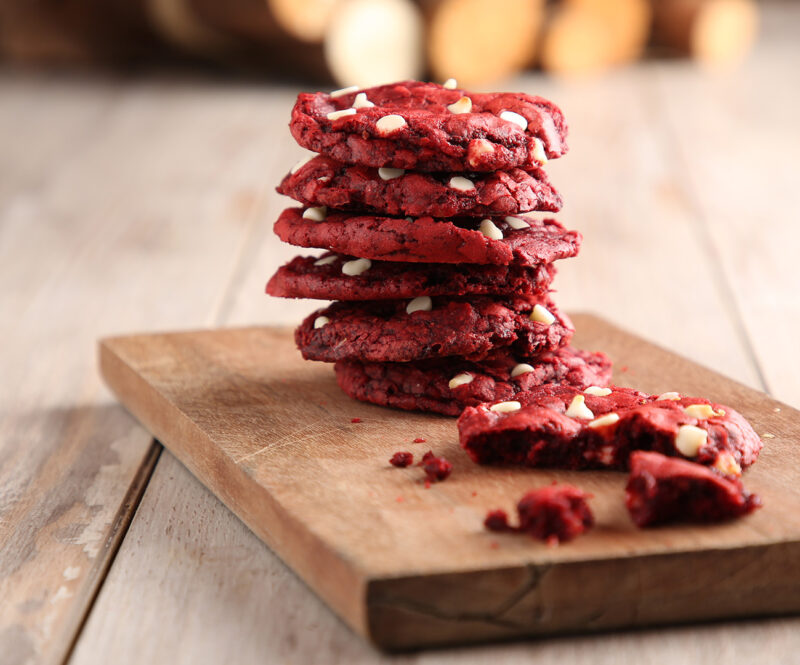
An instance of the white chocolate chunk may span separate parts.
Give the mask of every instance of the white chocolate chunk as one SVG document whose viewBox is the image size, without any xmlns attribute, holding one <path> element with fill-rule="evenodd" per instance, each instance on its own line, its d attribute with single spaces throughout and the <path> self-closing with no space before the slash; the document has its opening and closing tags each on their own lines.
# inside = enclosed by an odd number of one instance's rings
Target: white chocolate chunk
<svg viewBox="0 0 800 665">
<path fill-rule="evenodd" d="M 526 229 L 530 227 L 529 223 L 521 218 L 513 216 L 506 216 L 504 220 L 513 230 L 517 230 Z"/>
<path fill-rule="evenodd" d="M 322 221 L 326 218 L 327 212 L 326 206 L 322 206 L 318 207 L 311 207 L 306 209 L 303 213 L 302 218 L 314 221 Z"/>
<path fill-rule="evenodd" d="M 587 419 L 590 420 L 594 418 L 594 414 L 585 404 L 585 397 L 580 394 L 574 396 L 570 404 L 565 413 L 566 416 L 573 418 Z"/>
<path fill-rule="evenodd" d="M 463 96 L 455 102 L 447 106 L 448 111 L 454 114 L 459 114 L 468 113 L 472 111 L 472 101 L 469 97 Z"/>
<path fill-rule="evenodd" d="M 727 475 L 731 475 L 737 477 L 741 476 L 742 472 L 741 466 L 737 462 L 731 453 L 727 451 L 721 451 L 718 455 L 713 465 L 714 468 Z"/>
<path fill-rule="evenodd" d="M 315 318 L 313 328 L 317 329 L 321 328 L 330 322 L 329 318 L 325 316 L 319 316 Z"/>
<path fill-rule="evenodd" d="M 454 176 L 449 180 L 448 185 L 452 188 L 461 191 L 470 191 L 475 189 L 474 183 L 470 180 L 462 176 Z"/>
<path fill-rule="evenodd" d="M 331 264 L 337 261 L 339 257 L 336 254 L 318 259 L 314 263 L 315 266 L 322 266 Z"/>
<path fill-rule="evenodd" d="M 487 218 L 481 221 L 479 228 L 480 232 L 489 239 L 496 240 L 500 240 L 504 238 L 502 231 L 494 224 L 492 220 Z"/>
<path fill-rule="evenodd" d="M 657 397 L 656 401 L 662 400 L 666 400 L 677 401 L 681 399 L 680 393 L 676 392 L 665 392 Z"/>
<path fill-rule="evenodd" d="M 373 103 L 367 99 L 366 93 L 361 92 L 357 94 L 351 107 L 355 109 L 374 107 L 374 103 Z"/>
<path fill-rule="evenodd" d="M 456 79 L 452 78 L 448 78 L 443 84 L 443 87 L 447 89 L 456 89 L 457 87 L 457 83 Z"/>
<path fill-rule="evenodd" d="M 610 395 L 613 391 L 609 388 L 605 388 L 596 386 L 588 386 L 583 392 L 590 395 L 595 396 L 606 396 Z"/>
<path fill-rule="evenodd" d="M 379 176 L 382 180 L 387 181 L 404 175 L 405 169 L 383 167 L 379 167 L 378 172 Z"/>
<path fill-rule="evenodd" d="M 357 276 L 367 271 L 371 266 L 371 260 L 364 258 L 360 258 L 344 262 L 342 266 L 342 273 L 349 276 Z"/>
<path fill-rule="evenodd" d="M 486 154 L 493 153 L 495 149 L 494 145 L 489 141 L 485 139 L 472 139 L 468 145 L 467 159 L 470 166 L 475 167 L 482 161 L 481 158 Z"/>
<path fill-rule="evenodd" d="M 548 326 L 555 322 L 556 318 L 551 312 L 540 304 L 536 304 L 533 309 L 530 318 L 532 321 L 542 323 Z"/>
<path fill-rule="evenodd" d="M 344 88 L 332 91 L 329 95 L 330 97 L 335 98 L 358 91 L 360 86 L 350 86 Z"/>
<path fill-rule="evenodd" d="M 546 153 L 543 142 L 537 137 L 534 137 L 534 147 L 532 153 L 532 155 L 539 165 L 544 166 L 548 161 Z"/>
<path fill-rule="evenodd" d="M 521 409 L 521 404 L 517 401 L 507 401 L 503 402 L 500 402 L 489 407 L 490 411 L 501 413 L 506 413 L 515 411 Z"/>
<path fill-rule="evenodd" d="M 402 116 L 395 114 L 392 114 L 381 117 L 376 123 L 376 128 L 379 134 L 384 135 L 390 134 L 407 125 L 406 121 Z"/>
<path fill-rule="evenodd" d="M 411 314 L 417 311 L 432 311 L 432 299 L 428 296 L 421 296 L 416 298 L 415 298 L 409 302 L 406 308 L 406 313 Z"/>
<path fill-rule="evenodd" d="M 290 171 L 292 175 L 296 173 L 306 164 L 314 158 L 317 154 L 310 154 L 296 163 Z"/>
<path fill-rule="evenodd" d="M 408 216 L 403 219 L 407 222 L 413 222 L 413 218 L 409 216 Z"/>
<path fill-rule="evenodd" d="M 349 108 L 331 112 L 326 115 L 328 120 L 337 120 L 341 118 L 353 115 L 357 113 L 356 109 L 352 108 Z"/>
<path fill-rule="evenodd" d="M 511 122 L 522 128 L 520 129 L 526 130 L 528 125 L 527 120 L 521 115 L 515 112 L 511 111 L 502 111 L 499 117 L 504 120 Z"/>
<path fill-rule="evenodd" d="M 620 420 L 620 416 L 616 413 L 612 412 L 604 415 L 590 422 L 588 426 L 592 428 L 598 428 L 608 426 L 614 424 Z"/>
<path fill-rule="evenodd" d="M 725 415 L 725 411 L 721 409 L 719 412 L 715 411 L 711 405 L 705 404 L 695 404 L 684 407 L 683 412 L 692 417 L 699 419 L 706 419 L 714 417 L 720 417 Z"/>
<path fill-rule="evenodd" d="M 534 371 L 534 367 L 529 364 L 525 363 L 520 363 L 515 366 L 512 370 L 510 375 L 512 378 Z"/>
<path fill-rule="evenodd" d="M 706 444 L 708 435 L 707 431 L 692 425 L 681 425 L 678 429 L 675 439 L 675 445 L 677 450 L 683 455 L 687 457 L 696 457 L 700 449 Z"/>
<path fill-rule="evenodd" d="M 453 390 L 457 387 L 473 382 L 474 377 L 469 373 L 464 372 L 459 374 L 455 376 L 449 381 L 448 385 L 449 389 Z"/>
</svg>

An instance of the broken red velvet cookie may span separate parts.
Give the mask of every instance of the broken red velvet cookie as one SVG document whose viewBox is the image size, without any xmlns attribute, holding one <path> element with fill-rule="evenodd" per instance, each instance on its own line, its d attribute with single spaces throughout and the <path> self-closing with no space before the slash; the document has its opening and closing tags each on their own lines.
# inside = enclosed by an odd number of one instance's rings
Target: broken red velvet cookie
<svg viewBox="0 0 800 665">
<path fill-rule="evenodd" d="M 630 474 L 625 492 L 627 508 L 635 524 L 642 527 L 673 522 L 717 522 L 736 518 L 747 514 L 762 506 L 759 497 L 746 491 L 736 475 L 727 475 L 715 469 L 681 459 L 667 457 L 655 452 L 634 451 L 630 457 Z"/>
<path fill-rule="evenodd" d="M 435 456 L 431 450 L 424 454 L 420 463 L 426 475 L 428 481 L 443 481 L 451 474 L 453 466 L 449 461 L 442 457 Z"/>
<path fill-rule="evenodd" d="M 364 89 L 345 89 L 326 94 L 321 92 L 300 94 L 292 112 L 290 129 L 297 143 L 312 151 L 324 154 L 340 162 L 375 167 L 388 167 L 426 171 L 482 171 L 508 170 L 515 167 L 534 168 L 566 153 L 566 124 L 559 108 L 547 99 L 521 93 L 475 93 L 417 81 L 405 81 Z"/>
<path fill-rule="evenodd" d="M 517 395 L 514 400 L 466 408 L 459 418 L 458 425 L 461 444 L 475 462 L 574 469 L 601 468 L 626 469 L 630 453 L 635 450 L 652 450 L 669 456 L 682 457 L 737 475 L 756 460 L 763 443 L 747 421 L 733 409 L 703 399 L 671 393 L 654 396 L 627 388 L 592 386 L 581 391 L 569 386 L 545 385 Z"/>
<path fill-rule="evenodd" d="M 550 544 L 571 540 L 583 533 L 593 526 L 594 518 L 587 501 L 592 496 L 573 486 L 552 484 L 526 493 L 517 504 L 519 524 L 517 527 L 509 526 L 507 514 L 502 510 L 493 510 L 488 513 L 484 523 L 488 530 L 500 532 L 514 532 L 527 533 Z"/>
</svg>

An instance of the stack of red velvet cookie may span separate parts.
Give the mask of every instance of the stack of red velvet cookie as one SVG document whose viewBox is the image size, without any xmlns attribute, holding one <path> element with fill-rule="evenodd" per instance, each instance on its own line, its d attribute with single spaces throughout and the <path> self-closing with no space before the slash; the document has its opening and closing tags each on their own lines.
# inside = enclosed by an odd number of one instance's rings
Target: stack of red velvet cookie
<svg viewBox="0 0 800 665">
<path fill-rule="evenodd" d="M 611 364 L 603 354 L 579 351 L 569 346 L 572 325 L 549 298 L 555 260 L 577 255 L 581 237 L 554 221 L 534 218 L 527 212 L 560 210 L 561 200 L 540 167 L 566 152 L 566 127 L 560 110 L 548 100 L 519 93 L 476 94 L 457 89 L 452 80 L 443 86 L 409 81 L 367 89 L 300 95 L 292 113 L 291 132 L 300 145 L 320 154 L 294 167 L 277 189 L 303 204 L 283 211 L 274 227 L 281 239 L 295 245 L 330 250 L 319 257 L 298 257 L 279 269 L 266 288 L 274 296 L 339 301 L 307 318 L 296 331 L 296 341 L 305 358 L 334 363 L 340 387 L 355 399 L 401 408 L 457 415 L 468 405 L 507 399 L 541 384 L 560 383 L 580 388 L 607 385 Z"/>
</svg>

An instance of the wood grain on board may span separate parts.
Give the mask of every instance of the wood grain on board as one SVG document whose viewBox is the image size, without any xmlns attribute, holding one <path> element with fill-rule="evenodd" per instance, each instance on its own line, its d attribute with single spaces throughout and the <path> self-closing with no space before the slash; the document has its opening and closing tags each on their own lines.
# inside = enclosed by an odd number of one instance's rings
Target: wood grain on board
<svg viewBox="0 0 800 665">
<path fill-rule="evenodd" d="M 621 497 L 626 476 L 618 473 L 515 470 L 474 466 L 459 448 L 453 419 L 383 409 L 350 400 L 339 391 L 329 365 L 305 362 L 295 353 L 290 333 L 284 329 L 254 328 L 125 337 L 106 340 L 101 347 L 101 367 L 106 381 L 126 407 L 329 604 L 354 629 L 383 648 L 394 649 L 508 637 L 781 613 L 800 610 L 800 499 L 797 412 L 761 394 L 630 335 L 592 316 L 577 316 L 580 346 L 605 349 L 625 371 L 615 380 L 648 391 L 677 390 L 737 406 L 759 432 L 773 434 L 758 464 L 746 476 L 747 487 L 761 494 L 767 507 L 745 520 L 712 527 L 677 526 L 640 532 L 629 521 Z M 597 527 L 586 538 L 552 549 L 524 538 L 488 534 L 481 526 L 487 508 L 510 507 L 526 489 L 555 480 L 574 482 L 593 493 Z M 396 449 L 411 449 L 420 454 L 431 448 L 456 465 L 451 479 L 427 489 L 419 469 L 394 470 L 386 461 Z M 411 439 L 422 436 L 427 443 L 413 444 Z"/>
</svg>

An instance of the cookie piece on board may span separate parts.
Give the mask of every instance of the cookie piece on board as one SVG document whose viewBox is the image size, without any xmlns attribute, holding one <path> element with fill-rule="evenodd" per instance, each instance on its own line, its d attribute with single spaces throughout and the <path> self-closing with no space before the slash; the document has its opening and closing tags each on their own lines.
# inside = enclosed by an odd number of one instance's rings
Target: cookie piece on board
<svg viewBox="0 0 800 665">
<path fill-rule="evenodd" d="M 427 216 L 414 219 L 332 212 L 322 208 L 288 208 L 282 212 L 274 226 L 275 233 L 284 241 L 297 246 L 323 248 L 338 253 L 377 260 L 436 263 L 463 263 L 532 266 L 574 256 L 578 253 L 582 238 L 578 231 L 568 231 L 556 221 L 548 219 L 496 218 L 483 220 L 465 217 L 449 219 L 437 219 Z"/>
<path fill-rule="evenodd" d="M 534 168 L 565 154 L 567 127 L 560 109 L 547 99 L 521 93 L 475 93 L 417 81 L 404 81 L 361 90 L 337 91 L 331 94 L 319 93 L 300 93 L 293 109 L 290 127 L 293 136 L 301 146 L 345 163 L 429 171 L 497 171 L 517 167 Z"/>
<path fill-rule="evenodd" d="M 736 476 L 727 475 L 711 468 L 685 460 L 666 456 L 654 452 L 634 451 L 630 457 L 630 474 L 625 492 L 626 505 L 633 521 L 639 528 L 673 522 L 717 522 L 737 518 L 749 513 L 762 506 L 760 498 L 744 489 L 741 480 Z"/>
<path fill-rule="evenodd" d="M 763 443 L 748 422 L 733 409 L 703 399 L 671 393 L 655 396 L 622 387 L 589 388 L 582 391 L 566 386 L 546 385 L 517 395 L 513 401 L 467 407 L 458 422 L 461 445 L 476 462 L 573 469 L 600 468 L 627 469 L 629 455 L 635 450 L 650 450 L 719 468 L 735 475 L 756 461 Z"/>
<path fill-rule="evenodd" d="M 611 377 L 611 362 L 605 354 L 580 350 L 566 346 L 526 358 L 517 357 L 506 348 L 491 352 L 482 361 L 474 362 L 459 358 L 447 358 L 418 362 L 396 363 L 373 363 L 356 360 L 338 361 L 335 366 L 337 380 L 344 393 L 358 400 L 405 410 L 433 412 L 457 417 L 466 407 L 489 401 L 510 400 L 520 393 L 546 383 L 561 383 L 582 388 L 592 385 L 606 386 Z"/>
<path fill-rule="evenodd" d="M 472 216 L 507 216 L 533 211 L 557 212 L 561 207 L 563 202 L 541 169 L 527 171 L 519 168 L 488 173 L 430 173 L 406 171 L 402 169 L 379 168 L 345 164 L 319 155 L 290 172 L 278 186 L 277 191 L 296 200 L 305 206 L 323 206 L 343 210 L 355 210 L 393 216 L 417 216 L 452 217 L 461 215 Z"/>
<path fill-rule="evenodd" d="M 531 355 L 540 351 L 553 350 L 567 344 L 573 333 L 572 323 L 546 298 L 499 298 L 484 296 L 458 298 L 421 296 L 410 300 L 337 302 L 308 316 L 295 331 L 295 340 L 305 359 L 333 362 L 348 359 L 376 362 L 403 362 L 450 356 L 461 356 L 482 359 L 494 348 L 509 347 L 521 355 Z"/>
<path fill-rule="evenodd" d="M 296 257 L 280 268 L 267 284 L 266 293 L 277 297 L 331 300 L 363 300 L 408 299 L 420 296 L 500 295 L 510 293 L 518 295 L 543 295 L 548 291 L 556 270 L 552 264 L 542 264 L 532 267 L 465 264 L 457 267 L 451 264 L 387 262 L 326 253 L 320 257 Z"/>
</svg>

